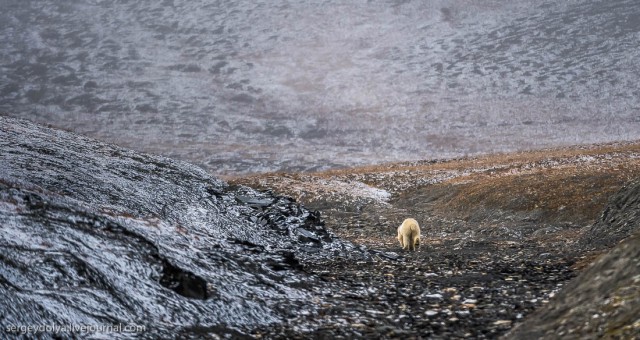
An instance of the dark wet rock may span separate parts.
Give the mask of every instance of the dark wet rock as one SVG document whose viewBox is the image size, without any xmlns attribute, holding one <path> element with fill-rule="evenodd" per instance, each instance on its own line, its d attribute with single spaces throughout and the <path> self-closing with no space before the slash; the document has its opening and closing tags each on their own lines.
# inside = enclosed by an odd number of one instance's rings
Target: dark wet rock
<svg viewBox="0 0 640 340">
<path fill-rule="evenodd" d="M 580 241 L 579 245 L 583 247 L 590 247 L 598 249 L 605 249 L 615 245 L 620 241 L 640 230 L 640 180 L 635 180 L 624 187 L 610 199 L 599 220 L 589 229 L 584 234 Z"/>
<path fill-rule="evenodd" d="M 309 242 L 316 243 L 321 243 L 321 241 L 315 234 L 308 231 L 302 228 L 297 228 L 296 230 L 299 236 L 298 237 L 300 241 L 305 243 Z"/>
<path fill-rule="evenodd" d="M 250 206 L 257 207 L 267 207 L 273 203 L 273 200 L 269 199 L 258 199 L 241 195 L 237 195 L 236 198 L 237 200 L 246 204 Z"/>
<path fill-rule="evenodd" d="M 505 338 L 514 339 L 594 339 L 609 338 L 632 339 L 640 336 L 640 323 L 638 319 L 640 311 L 640 232 L 621 243 L 610 252 L 599 258 L 595 263 L 573 280 L 546 306 L 535 312 L 531 317 L 508 333 Z"/>
<path fill-rule="evenodd" d="M 160 284 L 168 288 L 185 297 L 198 299 L 205 300 L 211 295 L 207 292 L 207 286 L 206 282 L 203 278 L 188 272 L 178 267 L 171 264 L 168 260 L 163 260 L 162 275 L 159 280 Z"/>
<path fill-rule="evenodd" d="M 94 324 L 133 323 L 146 326 L 145 336 L 169 337 L 207 333 L 230 334 L 284 321 L 290 311 L 313 308 L 306 282 L 312 282 L 305 270 L 309 264 L 336 252 L 346 256 L 363 257 L 357 248 L 339 240 L 323 227 L 318 214 L 307 210 L 289 198 L 238 186 L 230 186 L 190 164 L 138 153 L 72 134 L 39 126 L 25 121 L 0 117 L 0 280 L 0 319 L 3 325 L 46 324 Z"/>
</svg>

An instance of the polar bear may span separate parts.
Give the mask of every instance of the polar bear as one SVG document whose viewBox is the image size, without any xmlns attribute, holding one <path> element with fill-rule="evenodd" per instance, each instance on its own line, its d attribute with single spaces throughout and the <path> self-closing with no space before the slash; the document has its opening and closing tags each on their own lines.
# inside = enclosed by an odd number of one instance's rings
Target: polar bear
<svg viewBox="0 0 640 340">
<path fill-rule="evenodd" d="M 397 238 L 401 245 L 403 250 L 415 250 L 415 246 L 420 244 L 420 228 L 418 223 L 415 219 L 411 218 L 406 218 L 403 222 L 398 228 L 398 234 Z"/>
</svg>

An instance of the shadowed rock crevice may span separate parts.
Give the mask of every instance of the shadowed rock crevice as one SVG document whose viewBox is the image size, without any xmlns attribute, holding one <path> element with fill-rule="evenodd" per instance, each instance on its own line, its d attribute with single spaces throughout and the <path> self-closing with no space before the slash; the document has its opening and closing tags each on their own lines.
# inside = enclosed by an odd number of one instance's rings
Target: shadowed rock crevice
<svg viewBox="0 0 640 340">
<path fill-rule="evenodd" d="M 510 339 L 554 339 L 559 337 L 565 339 L 594 339 L 609 338 L 632 339 L 640 335 L 640 262 L 640 232 L 619 243 L 613 250 L 597 259 L 592 265 L 567 285 L 549 305 L 542 308 L 504 337 Z"/>
<path fill-rule="evenodd" d="M 162 276 L 159 281 L 161 285 L 172 290 L 180 295 L 188 298 L 192 298 L 204 300 L 208 298 L 210 295 L 207 291 L 207 285 L 205 280 L 191 273 L 187 272 L 180 268 L 173 265 L 166 260 L 162 260 Z"/>
<path fill-rule="evenodd" d="M 597 249 L 605 249 L 613 246 L 622 240 L 640 230 L 640 179 L 629 183 L 619 190 L 616 194 L 612 196 L 597 222 L 585 232 L 581 239 L 580 245 Z"/>
</svg>

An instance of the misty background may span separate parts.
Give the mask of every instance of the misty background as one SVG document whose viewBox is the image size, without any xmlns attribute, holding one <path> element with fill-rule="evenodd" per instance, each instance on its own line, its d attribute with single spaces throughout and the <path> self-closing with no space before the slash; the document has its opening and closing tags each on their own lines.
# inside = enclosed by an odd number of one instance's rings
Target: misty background
<svg viewBox="0 0 640 340">
<path fill-rule="evenodd" d="M 139 150 L 191 161 L 213 173 L 230 175 L 270 171 L 308 171 L 385 162 L 449 157 L 589 143 L 640 139 L 640 2 L 634 0 L 510 1 L 485 0 L 411 1 L 330 1 L 82 0 L 0 0 L 0 115 L 25 118 Z"/>
</svg>

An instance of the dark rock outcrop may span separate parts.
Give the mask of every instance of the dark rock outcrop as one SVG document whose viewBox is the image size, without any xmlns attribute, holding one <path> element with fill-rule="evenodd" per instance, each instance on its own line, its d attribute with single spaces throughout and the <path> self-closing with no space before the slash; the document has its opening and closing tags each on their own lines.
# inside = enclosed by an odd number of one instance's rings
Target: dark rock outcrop
<svg viewBox="0 0 640 340">
<path fill-rule="evenodd" d="M 528 319 L 508 333 L 506 339 L 595 339 L 610 338 L 631 339 L 640 336 L 640 232 L 624 241 L 611 251 L 601 257 L 590 267 L 567 285 L 550 304 L 537 311 Z"/>
<path fill-rule="evenodd" d="M 603 212 L 600 218 L 590 229 L 586 231 L 579 243 L 580 246 L 598 249 L 606 249 L 613 246 L 622 240 L 640 230 L 640 180 L 635 180 L 622 188 L 619 192 L 612 196 L 607 206 Z"/>
<path fill-rule="evenodd" d="M 304 265 L 316 257 L 339 252 L 348 256 L 351 245 L 339 241 L 325 229 L 318 215 L 303 208 L 289 198 L 237 186 L 230 186 L 192 165 L 160 157 L 138 153 L 66 132 L 45 128 L 26 121 L 0 117 L 0 320 L 2 326 L 47 325 L 98 325 L 133 324 L 145 327 L 145 336 L 169 337 L 215 331 L 222 335 L 285 320 L 293 311 L 300 312 L 310 306 Z M 57 334 L 45 331 L 41 336 L 52 336 Z M 120 332 L 109 336 L 127 336 Z"/>
<path fill-rule="evenodd" d="M 634 338 L 640 335 L 640 246 L 640 180 L 634 180 L 611 197 L 599 220 L 590 227 L 576 244 L 577 248 L 583 251 L 587 249 L 606 250 L 615 247 L 599 258 L 587 269 L 567 285 L 551 303 L 538 311 L 508 334 L 507 338 L 519 339 L 564 338 L 580 339 L 593 338 Z"/>
</svg>

